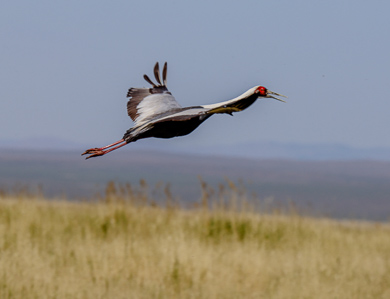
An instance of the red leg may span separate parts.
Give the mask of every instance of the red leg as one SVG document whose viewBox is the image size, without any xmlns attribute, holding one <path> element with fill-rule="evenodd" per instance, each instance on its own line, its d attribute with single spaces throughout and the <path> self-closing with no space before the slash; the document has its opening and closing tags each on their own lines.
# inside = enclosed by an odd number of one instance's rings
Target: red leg
<svg viewBox="0 0 390 299">
<path fill-rule="evenodd" d="M 118 141 L 109 145 L 99 148 L 92 148 L 85 151 L 85 152 L 81 154 L 84 155 L 90 154 L 91 155 L 85 158 L 87 159 L 94 157 L 101 156 L 105 154 L 123 146 L 127 144 L 125 140 L 123 139 L 122 139 Z"/>
</svg>

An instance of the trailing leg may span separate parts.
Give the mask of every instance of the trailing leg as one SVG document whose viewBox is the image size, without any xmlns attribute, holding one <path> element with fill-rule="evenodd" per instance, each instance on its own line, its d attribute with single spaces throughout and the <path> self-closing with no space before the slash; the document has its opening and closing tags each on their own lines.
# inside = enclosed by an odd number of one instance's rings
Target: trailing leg
<svg viewBox="0 0 390 299">
<path fill-rule="evenodd" d="M 87 159 L 104 155 L 127 144 L 128 142 L 123 139 L 109 145 L 99 148 L 92 148 L 85 151 L 82 155 L 90 155 L 85 158 Z"/>
</svg>

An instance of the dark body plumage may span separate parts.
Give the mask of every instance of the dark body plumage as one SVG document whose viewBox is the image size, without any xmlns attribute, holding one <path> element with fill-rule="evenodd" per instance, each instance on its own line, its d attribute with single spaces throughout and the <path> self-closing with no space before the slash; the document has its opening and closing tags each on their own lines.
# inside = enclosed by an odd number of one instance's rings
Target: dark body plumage
<svg viewBox="0 0 390 299">
<path fill-rule="evenodd" d="M 133 128 L 131 128 L 124 134 L 123 138 L 127 143 L 137 141 L 135 140 L 152 137 L 159 138 L 170 138 L 187 135 L 193 131 L 202 123 L 212 115 L 197 116 L 185 116 L 173 117 L 162 120 L 156 120 L 153 125 L 153 127 L 149 130 L 136 136 L 132 136 Z"/>
</svg>

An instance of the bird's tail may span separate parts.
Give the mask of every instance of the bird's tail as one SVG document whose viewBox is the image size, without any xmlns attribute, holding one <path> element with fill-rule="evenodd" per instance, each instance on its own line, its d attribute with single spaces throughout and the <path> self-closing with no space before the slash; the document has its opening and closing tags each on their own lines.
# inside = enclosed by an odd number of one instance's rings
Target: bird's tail
<svg viewBox="0 0 390 299">
<path fill-rule="evenodd" d="M 129 129 L 128 129 L 125 134 L 124 133 L 123 140 L 125 140 L 127 144 L 128 143 L 136 141 L 136 139 L 132 133 L 134 132 L 134 127 Z"/>
</svg>

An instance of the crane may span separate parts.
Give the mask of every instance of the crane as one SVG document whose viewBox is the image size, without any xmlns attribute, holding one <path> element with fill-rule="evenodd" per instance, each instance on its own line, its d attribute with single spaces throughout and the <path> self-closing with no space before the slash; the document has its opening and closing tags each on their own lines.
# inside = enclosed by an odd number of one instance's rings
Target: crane
<svg viewBox="0 0 390 299">
<path fill-rule="evenodd" d="M 251 88 L 239 96 L 230 100 L 214 104 L 186 107 L 182 107 L 175 99 L 167 88 L 167 63 L 164 64 L 162 75 L 162 82 L 160 76 L 159 63 L 157 62 L 154 68 L 154 74 L 157 84 L 156 84 L 145 74 L 144 79 L 153 86 L 150 88 L 129 88 L 126 98 L 130 98 L 127 104 L 127 112 L 129 116 L 134 122 L 134 126 L 126 131 L 122 139 L 116 142 L 103 147 L 87 149 L 82 155 L 88 155 L 85 159 L 101 156 L 137 140 L 150 137 L 163 138 L 170 138 L 187 135 L 193 131 L 202 123 L 214 114 L 230 114 L 241 111 L 247 108 L 260 98 L 272 98 L 284 102 L 286 101 L 274 96 L 286 97 L 261 86 L 256 86 Z"/>
</svg>

